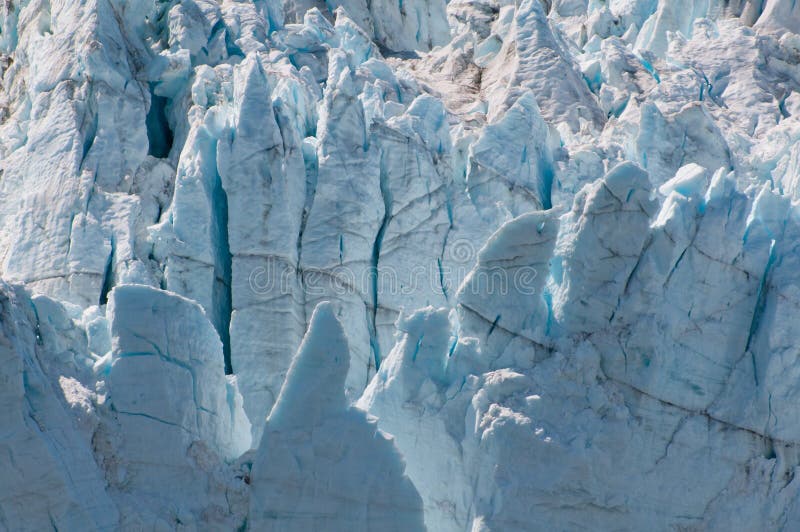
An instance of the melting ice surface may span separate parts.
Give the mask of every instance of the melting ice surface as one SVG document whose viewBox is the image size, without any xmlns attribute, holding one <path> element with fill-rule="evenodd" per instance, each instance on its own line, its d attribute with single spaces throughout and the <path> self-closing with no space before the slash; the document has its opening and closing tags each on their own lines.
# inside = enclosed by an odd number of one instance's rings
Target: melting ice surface
<svg viewBox="0 0 800 532">
<path fill-rule="evenodd" d="M 338 0 L 13 0 L 0 9 L 0 530 L 372 530 L 491 531 L 522 530 L 795 530 L 800 522 L 800 148 L 800 4 L 782 0 Z"/>
</svg>

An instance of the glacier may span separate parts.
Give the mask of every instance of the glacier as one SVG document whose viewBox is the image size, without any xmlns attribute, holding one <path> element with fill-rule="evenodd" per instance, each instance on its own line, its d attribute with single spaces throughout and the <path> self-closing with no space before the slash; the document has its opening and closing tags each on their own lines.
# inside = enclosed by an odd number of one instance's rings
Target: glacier
<svg viewBox="0 0 800 532">
<path fill-rule="evenodd" d="M 800 40 L 800 5 L 783 0 L 6 0 L 0 11 L 0 530 L 295 530 L 502 531 L 511 530 L 794 530 L 800 527 Z"/>
</svg>

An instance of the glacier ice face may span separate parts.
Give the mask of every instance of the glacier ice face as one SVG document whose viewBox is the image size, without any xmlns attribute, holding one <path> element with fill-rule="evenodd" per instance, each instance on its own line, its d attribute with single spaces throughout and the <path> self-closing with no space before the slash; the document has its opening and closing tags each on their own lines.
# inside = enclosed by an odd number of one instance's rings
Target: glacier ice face
<svg viewBox="0 0 800 532">
<path fill-rule="evenodd" d="M 558 335 L 562 329 L 567 334 L 601 331 L 613 318 L 621 296 L 626 289 L 629 277 L 633 273 L 645 242 L 649 220 L 654 210 L 648 175 L 632 163 L 624 163 L 617 166 L 600 180 L 585 186 L 575 198 L 572 210 L 562 217 L 559 236 L 552 263 L 552 285 L 550 290 L 556 329 L 553 333 Z"/>
<path fill-rule="evenodd" d="M 229 516 L 228 488 L 222 473 L 225 461 L 235 459 L 250 447 L 250 429 L 235 382 L 228 382 L 224 374 L 221 344 L 215 331 L 197 303 L 154 288 L 135 285 L 122 285 L 112 291 L 107 309 L 112 340 L 111 359 L 102 370 L 105 374 L 105 403 L 116 423 L 105 427 L 103 431 L 111 448 L 108 460 L 117 483 L 124 486 L 123 504 L 133 507 L 143 501 L 157 514 L 166 515 L 174 511 L 182 522 L 191 523 L 184 515 L 206 515 L 232 527 L 236 523 L 235 516 Z M 181 501 L 175 500 L 173 493 L 181 492 Z"/>
<path fill-rule="evenodd" d="M 50 334 L 39 330 L 37 323 L 37 306 L 23 292 L 4 283 L 2 287 L 2 369 L 0 375 L 2 408 L 2 450 L 4 458 L 0 463 L 3 481 L 0 490 L 0 525 L 6 529 L 109 529 L 120 519 L 117 509 L 106 491 L 104 475 L 92 455 L 92 425 L 96 425 L 94 391 L 82 384 L 80 378 L 87 370 L 86 359 L 68 360 L 68 350 L 60 358 L 46 357 L 44 347 Z M 81 426 L 74 422 L 81 419 Z"/>
<path fill-rule="evenodd" d="M 356 405 L 379 417 L 380 425 L 394 435 L 398 449 L 405 455 L 415 455 L 421 458 L 407 464 L 407 472 L 425 502 L 425 525 L 430 530 L 458 530 L 467 528 L 471 502 L 470 481 L 462 462 L 460 443 L 450 431 L 463 432 L 463 418 L 468 400 L 467 394 L 458 395 L 461 380 L 450 374 L 456 366 L 448 364 L 451 349 L 454 345 L 447 310 L 428 307 L 398 320 L 398 341 Z M 434 448 L 440 450 L 435 454 L 427 451 Z M 460 350 L 452 355 L 461 359 Z"/>
<path fill-rule="evenodd" d="M 331 303 L 320 303 L 313 312 L 308 330 L 290 366 L 286 379 L 268 419 L 252 466 L 251 483 L 252 489 L 248 526 L 255 530 L 305 530 L 323 528 L 327 530 L 387 530 L 408 531 L 423 530 L 422 501 L 413 484 L 404 474 L 404 464 L 390 437 L 378 429 L 375 420 L 368 418 L 366 412 L 348 404 L 344 389 L 348 372 L 350 355 L 347 339 Z"/>
<path fill-rule="evenodd" d="M 25 530 L 206 529 L 461 530 L 598 529 L 789 529 L 800 521 L 796 245 L 800 232 L 800 7 L 780 0 L 522 0 L 285 1 L 269 0 L 22 0 L 0 3 L 0 466 L 0 528 Z"/>
</svg>

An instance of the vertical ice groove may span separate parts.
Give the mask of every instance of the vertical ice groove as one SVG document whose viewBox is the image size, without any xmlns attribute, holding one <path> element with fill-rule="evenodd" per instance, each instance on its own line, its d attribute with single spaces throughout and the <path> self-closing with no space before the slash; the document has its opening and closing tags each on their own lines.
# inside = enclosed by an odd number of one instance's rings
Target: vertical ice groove
<svg viewBox="0 0 800 532">
<path fill-rule="evenodd" d="M 392 219 L 392 208 L 393 210 L 391 191 L 388 184 L 388 175 L 383 156 L 381 156 L 379 180 L 381 197 L 384 205 L 384 213 L 373 244 L 371 262 L 371 307 L 370 340 L 375 371 L 379 370 L 381 362 L 381 355 L 377 332 L 376 322 L 381 298 L 379 282 L 380 276 L 379 266 L 381 251 L 385 233 Z"/>
<path fill-rule="evenodd" d="M 216 227 L 216 240 L 215 283 L 213 304 L 219 315 L 217 329 L 221 339 L 223 348 L 223 354 L 226 374 L 233 374 L 233 362 L 231 356 L 230 333 L 230 327 L 232 307 L 232 257 L 230 249 L 229 236 L 228 197 L 222 185 L 221 179 L 218 174 L 214 180 L 212 196 L 214 205 L 214 218 L 213 222 Z"/>
</svg>

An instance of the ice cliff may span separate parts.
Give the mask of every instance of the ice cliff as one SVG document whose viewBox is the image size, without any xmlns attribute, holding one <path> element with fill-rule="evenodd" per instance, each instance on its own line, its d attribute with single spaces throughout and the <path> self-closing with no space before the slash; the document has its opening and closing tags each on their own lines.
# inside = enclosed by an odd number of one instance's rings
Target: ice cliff
<svg viewBox="0 0 800 532">
<path fill-rule="evenodd" d="M 0 530 L 403 530 L 460 531 L 551 530 L 793 530 L 800 527 L 800 182 L 800 6 L 785 0 L 115 0 L 8 0 L 0 3 Z"/>
</svg>

